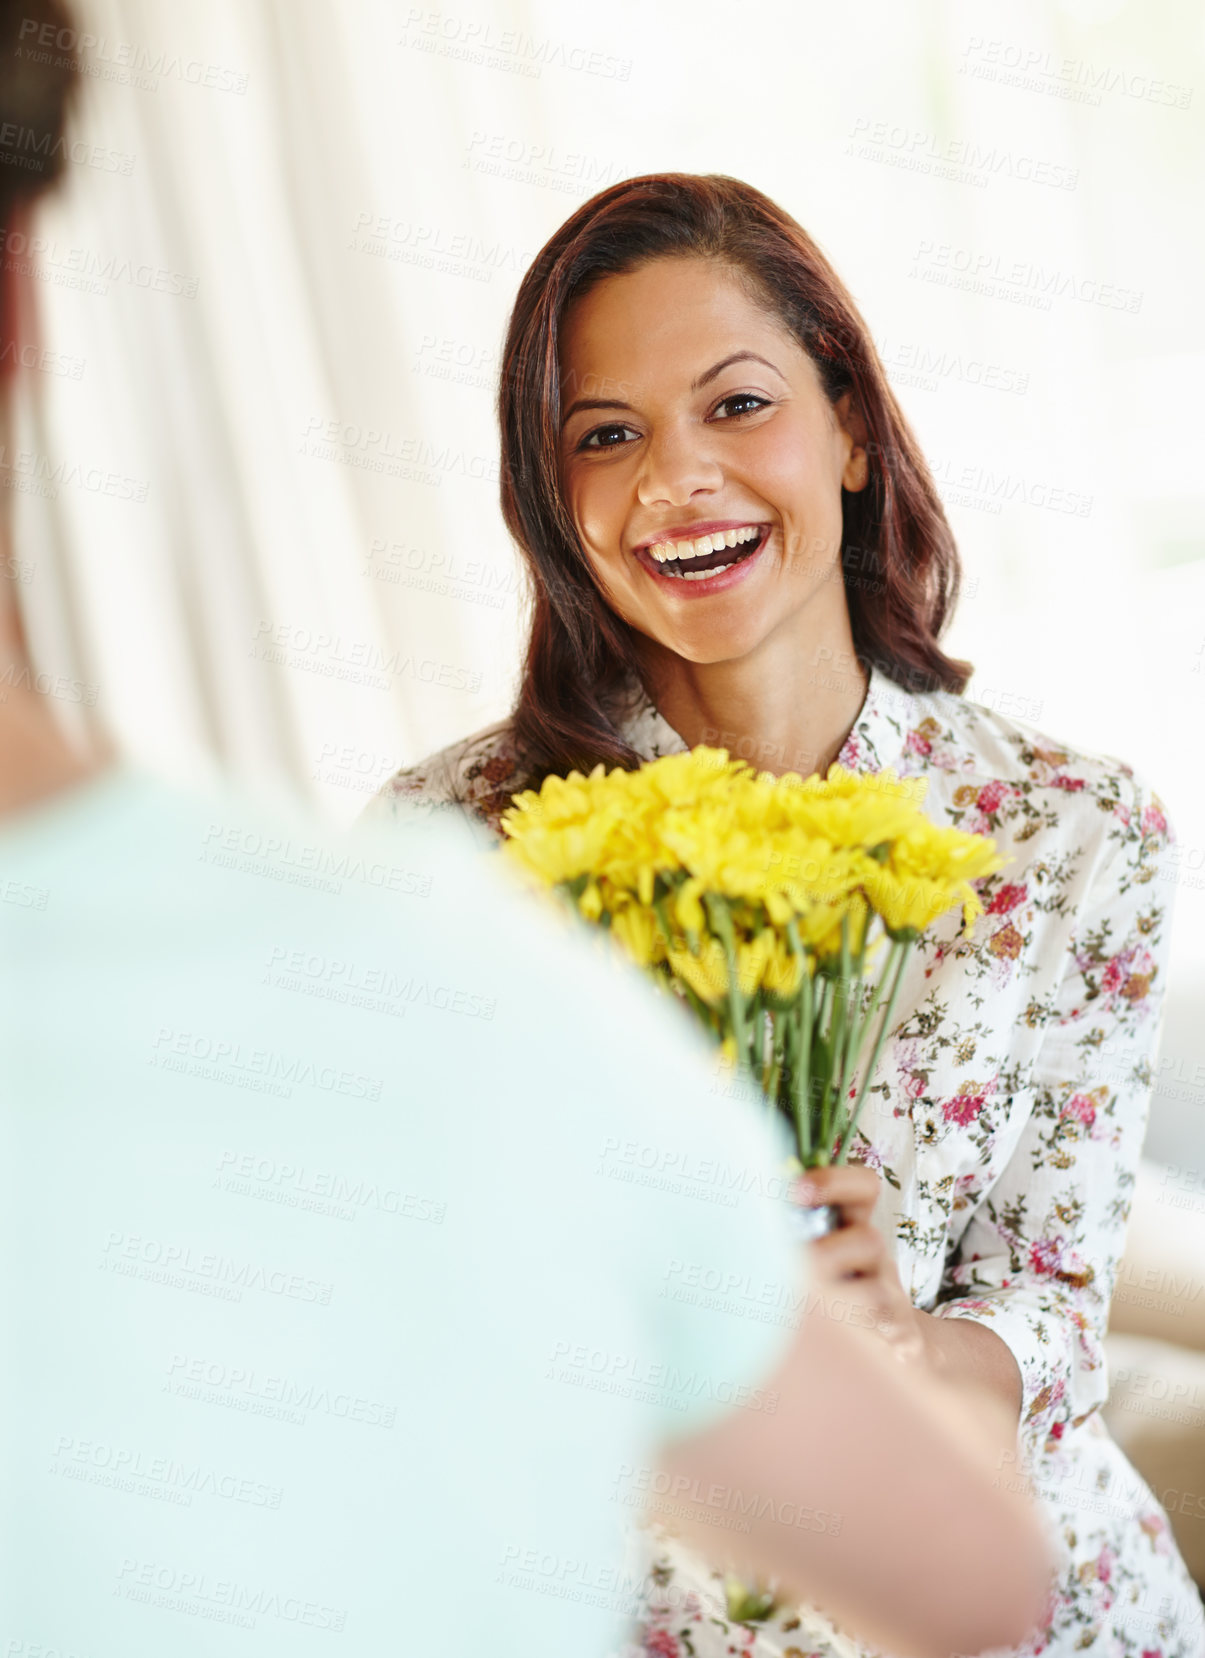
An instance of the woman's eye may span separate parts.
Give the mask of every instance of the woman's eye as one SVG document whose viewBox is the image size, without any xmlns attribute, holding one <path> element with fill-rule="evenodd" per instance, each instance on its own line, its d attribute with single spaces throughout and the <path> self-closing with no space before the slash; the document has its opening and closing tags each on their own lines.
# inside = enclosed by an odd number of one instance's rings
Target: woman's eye
<svg viewBox="0 0 1205 1658">
<path fill-rule="evenodd" d="M 608 450 L 624 446 L 631 439 L 639 439 L 640 433 L 622 423 L 612 423 L 594 429 L 583 437 L 577 446 L 579 450 Z M 770 405 L 772 400 L 753 393 L 734 393 L 721 400 L 709 418 L 736 419 Z M 721 412 L 725 410 L 731 410 L 726 414 Z"/>
<path fill-rule="evenodd" d="M 583 438 L 578 446 L 580 450 L 589 448 L 606 449 L 621 446 L 619 442 L 612 440 L 613 435 L 633 431 L 633 429 L 621 424 L 612 424 L 594 429 Z"/>
<path fill-rule="evenodd" d="M 768 406 L 770 400 L 751 393 L 735 393 L 725 398 L 717 405 L 713 415 L 719 415 L 720 411 L 730 405 L 746 405 L 736 409 L 734 413 L 722 418 L 732 418 L 752 412 L 759 408 Z"/>
</svg>

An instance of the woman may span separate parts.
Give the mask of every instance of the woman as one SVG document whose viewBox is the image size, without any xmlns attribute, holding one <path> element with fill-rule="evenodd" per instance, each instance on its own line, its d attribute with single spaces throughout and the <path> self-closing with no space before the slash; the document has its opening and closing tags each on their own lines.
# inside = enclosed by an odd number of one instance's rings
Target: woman
<svg viewBox="0 0 1205 1658">
<path fill-rule="evenodd" d="M 1167 935 L 1166 822 L 1159 800 L 1124 763 L 1079 753 L 962 698 L 970 669 L 937 643 L 958 591 L 958 555 L 931 477 L 887 384 L 863 320 L 817 247 L 793 220 L 754 188 L 721 176 L 658 175 L 622 182 L 588 201 L 553 237 L 523 279 L 508 332 L 500 388 L 503 514 L 531 575 L 534 608 L 521 692 L 511 718 L 395 776 L 375 810 L 403 801 L 458 802 L 492 830 L 514 791 L 575 767 L 624 765 L 709 742 L 775 772 L 889 768 L 928 779 L 926 809 L 937 822 L 991 834 L 1008 863 L 981 886 L 986 913 L 968 942 L 948 917 L 918 947 L 859 1132 L 858 1167 L 817 1173 L 815 1195 L 843 1204 L 852 1223 L 818 1245 L 861 1289 L 910 1362 L 938 1367 L 969 1394 L 988 1387 L 1018 1414 L 1019 1463 L 1002 1475 L 1033 1487 L 1061 1561 L 1047 1621 L 1024 1652 L 1195 1656 L 1201 1649 L 1200 1605 L 1158 1505 L 1101 1426 L 1106 1379 L 1101 1345 L 1144 1128 Z M 657 1534 L 644 1645 L 658 1655 L 840 1653 L 850 1646 L 814 1609 L 780 1608 L 753 1632 L 728 1620 L 718 1577 L 673 1538 Z"/>
</svg>

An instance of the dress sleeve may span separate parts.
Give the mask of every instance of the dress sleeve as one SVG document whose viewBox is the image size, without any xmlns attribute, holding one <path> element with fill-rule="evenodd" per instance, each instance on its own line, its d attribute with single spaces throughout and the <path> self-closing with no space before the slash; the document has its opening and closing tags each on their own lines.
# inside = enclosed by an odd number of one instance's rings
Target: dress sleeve
<svg viewBox="0 0 1205 1658">
<path fill-rule="evenodd" d="M 520 784 L 507 722 L 501 722 L 392 775 L 361 813 L 360 823 L 378 826 L 434 817 L 445 835 L 462 839 L 469 849 L 489 850 L 495 847 L 502 833 L 499 819 Z"/>
<path fill-rule="evenodd" d="M 445 755 L 441 753 L 423 762 L 403 768 L 391 776 L 364 808 L 360 821 L 366 824 L 382 825 L 403 817 L 407 822 L 453 803 L 455 796 L 455 777 Z"/>
<path fill-rule="evenodd" d="M 1162 1010 L 1172 891 L 1171 832 L 1159 797 L 1125 773 L 1119 798 L 1084 875 L 1083 896 L 1049 1008 L 1046 1030 L 1031 1073 L 1032 1105 L 1014 1152 L 977 1207 L 944 1276 L 936 1315 L 976 1319 L 997 1333 L 1015 1354 L 1022 1376 L 1021 1444 L 1029 1456 L 1050 1448 L 1104 1403 L 1108 1392 L 1103 1343 L 1145 1131 Z"/>
</svg>

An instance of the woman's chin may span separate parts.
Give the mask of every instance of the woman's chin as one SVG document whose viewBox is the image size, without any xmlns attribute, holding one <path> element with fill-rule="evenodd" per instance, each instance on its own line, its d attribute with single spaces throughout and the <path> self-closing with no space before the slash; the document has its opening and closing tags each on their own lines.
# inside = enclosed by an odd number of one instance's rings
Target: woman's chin
<svg viewBox="0 0 1205 1658">
<path fill-rule="evenodd" d="M 651 635 L 664 650 L 687 662 L 700 666 L 731 662 L 753 654 L 769 630 L 752 627 L 738 629 L 718 621 L 705 629 L 684 630 Z"/>
</svg>

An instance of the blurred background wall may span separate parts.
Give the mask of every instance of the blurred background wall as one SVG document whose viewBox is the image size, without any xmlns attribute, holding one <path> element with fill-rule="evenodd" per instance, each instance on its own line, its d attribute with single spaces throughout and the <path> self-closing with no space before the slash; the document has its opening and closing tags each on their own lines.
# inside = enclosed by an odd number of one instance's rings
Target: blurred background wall
<svg viewBox="0 0 1205 1658">
<path fill-rule="evenodd" d="M 816 236 L 852 289 L 933 467 L 965 556 L 966 590 L 948 644 L 977 664 L 970 694 L 1067 742 L 1127 758 L 1161 789 L 1180 837 L 1172 991 L 1149 1149 L 1174 1166 L 1205 1158 L 1205 1050 L 1197 1010 L 1205 996 L 1205 500 L 1200 182 L 1205 102 L 1205 23 L 1197 6 L 1165 0 L 868 0 L 855 9 L 796 0 L 595 7 L 552 0 L 455 0 L 447 10 L 393 0 L 79 0 L 81 39 L 27 45 L 89 58 L 66 185 L 31 231 L 10 235 L 2 255 L 29 272 L 43 336 L 0 473 L 17 506 L 18 591 L 41 681 L 71 720 L 103 721 L 128 757 L 185 780 L 220 764 L 256 788 L 301 787 L 337 821 L 349 821 L 391 771 L 507 712 L 521 641 L 522 593 L 498 511 L 492 391 L 502 330 L 522 270 L 575 205 L 618 178 L 663 169 L 735 173 L 773 195 Z"/>
</svg>

